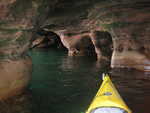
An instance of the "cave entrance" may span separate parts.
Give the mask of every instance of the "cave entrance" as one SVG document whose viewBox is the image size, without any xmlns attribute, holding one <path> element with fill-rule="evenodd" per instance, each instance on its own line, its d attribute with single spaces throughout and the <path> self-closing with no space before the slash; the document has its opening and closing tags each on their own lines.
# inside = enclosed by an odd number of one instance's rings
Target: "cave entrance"
<svg viewBox="0 0 150 113">
<path fill-rule="evenodd" d="M 31 46 L 32 50 L 34 48 L 52 48 L 65 49 L 65 48 L 62 43 L 60 39 L 60 36 L 54 32 L 52 31 L 46 30 L 42 28 L 40 29 L 36 32 L 36 36 L 32 42 Z"/>
</svg>

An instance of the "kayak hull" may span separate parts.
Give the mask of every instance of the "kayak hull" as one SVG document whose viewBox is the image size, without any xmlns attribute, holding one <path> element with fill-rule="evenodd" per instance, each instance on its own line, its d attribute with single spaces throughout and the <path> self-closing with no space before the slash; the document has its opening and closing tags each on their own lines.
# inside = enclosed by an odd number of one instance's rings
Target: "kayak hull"
<svg viewBox="0 0 150 113">
<path fill-rule="evenodd" d="M 102 84 L 99 89 L 91 104 L 88 109 L 86 113 L 91 113 L 94 109 L 101 108 L 105 108 L 103 107 L 108 108 L 106 107 L 112 108 L 110 107 L 114 108 L 117 108 L 122 109 L 128 113 L 132 113 L 131 111 L 125 103 L 122 98 L 119 94 L 117 90 L 113 84 L 109 76 L 107 75 L 106 74 L 103 78 L 103 80 Z"/>
</svg>

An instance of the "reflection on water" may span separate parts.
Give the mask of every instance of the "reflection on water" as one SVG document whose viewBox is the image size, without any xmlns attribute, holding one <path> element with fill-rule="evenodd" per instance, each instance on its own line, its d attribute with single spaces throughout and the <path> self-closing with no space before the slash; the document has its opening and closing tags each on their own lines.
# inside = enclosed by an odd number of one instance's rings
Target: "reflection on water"
<svg viewBox="0 0 150 113">
<path fill-rule="evenodd" d="M 95 95 L 101 83 L 101 75 L 103 72 L 107 72 L 111 73 L 111 77 L 115 85 L 126 102 L 135 113 L 148 113 L 148 105 L 150 101 L 150 74 L 136 71 L 137 70 L 122 69 L 118 69 L 112 70 L 108 67 L 108 63 L 102 62 L 104 63 L 97 62 L 95 58 L 89 57 L 68 57 L 66 53 L 61 51 L 55 50 L 51 50 L 45 51 L 41 50 L 36 50 L 29 52 L 33 60 L 33 71 L 32 80 L 29 86 L 31 93 L 31 98 L 28 104 L 26 101 L 22 102 L 20 106 L 27 106 L 32 105 L 29 107 L 22 107 L 24 112 L 22 113 L 80 113 L 85 111 L 88 107 L 91 101 Z M 7 109 L 12 106 L 7 105 Z M 14 105 L 16 109 L 19 107 Z M 26 112 L 26 108 L 29 112 Z M 7 113 L 6 111 L 1 113 Z"/>
<path fill-rule="evenodd" d="M 32 90 L 33 99 L 36 101 L 37 105 L 37 111 L 34 112 L 47 113 L 80 113 L 81 111 L 85 111 L 85 110 L 89 104 L 93 96 L 96 92 L 98 84 L 97 84 L 99 80 L 100 74 L 105 70 L 106 72 L 106 68 L 98 70 L 96 66 L 97 65 L 96 60 L 95 58 L 87 57 L 68 57 L 67 54 L 60 51 L 56 51 L 53 50 L 49 51 L 32 51 L 31 53 L 33 60 L 34 67 L 33 78 L 30 85 L 30 89 Z"/>
<path fill-rule="evenodd" d="M 135 70 L 122 69 L 118 69 L 116 70 L 112 70 L 111 73 L 113 80 L 115 84 L 119 90 L 121 94 L 124 98 L 130 107 L 133 111 L 133 113 L 139 113 L 137 112 L 144 113 L 149 113 L 148 104 L 149 106 L 150 98 L 150 73 L 146 73 L 137 71 Z"/>
</svg>

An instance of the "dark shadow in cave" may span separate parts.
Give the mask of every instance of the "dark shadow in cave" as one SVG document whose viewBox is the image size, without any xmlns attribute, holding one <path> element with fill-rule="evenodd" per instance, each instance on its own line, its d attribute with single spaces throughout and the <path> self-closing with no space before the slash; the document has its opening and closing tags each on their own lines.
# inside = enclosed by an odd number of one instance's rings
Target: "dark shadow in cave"
<svg viewBox="0 0 150 113">
<path fill-rule="evenodd" d="M 84 50 L 84 55 L 89 56 L 96 57 L 95 47 L 94 46 L 90 37 L 87 35 L 88 36 L 83 36 L 80 41 L 76 46 L 76 48 L 79 52 L 80 51 Z"/>
<path fill-rule="evenodd" d="M 66 49 L 63 45 L 60 39 L 59 34 L 58 36 L 55 32 L 51 31 L 48 31 L 41 28 L 41 30 L 40 28 L 37 32 L 37 36 L 32 42 L 31 48 L 33 49 L 34 48 L 56 48 L 65 50 Z"/>
</svg>

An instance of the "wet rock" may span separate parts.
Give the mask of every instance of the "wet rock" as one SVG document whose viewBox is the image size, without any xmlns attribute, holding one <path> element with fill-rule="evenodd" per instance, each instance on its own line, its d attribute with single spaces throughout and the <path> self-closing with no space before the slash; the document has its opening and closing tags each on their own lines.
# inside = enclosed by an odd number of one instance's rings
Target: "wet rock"
<svg viewBox="0 0 150 113">
<path fill-rule="evenodd" d="M 118 39 L 114 40 L 114 49 L 112 57 L 111 66 L 113 68 L 121 67 L 124 68 L 133 68 L 144 71 L 149 71 L 150 67 L 150 61 L 146 54 L 147 53 L 143 51 L 144 49 L 141 44 L 136 41 L 130 39 L 126 40 L 122 39 Z"/>
<path fill-rule="evenodd" d="M 41 32 L 40 30 L 36 36 L 35 40 L 33 42 L 32 40 L 31 48 L 59 48 L 63 49 L 64 47 L 61 41 L 59 36 L 55 33 L 50 31 L 41 30 Z"/>
<path fill-rule="evenodd" d="M 33 42 L 32 40 L 31 48 L 39 47 L 37 48 L 41 47 L 45 47 L 46 46 L 45 42 L 43 45 L 43 41 L 45 37 L 43 36 L 37 36 L 37 37 Z"/>
<path fill-rule="evenodd" d="M 111 26 L 109 26 L 111 30 L 110 31 L 112 35 L 113 39 L 113 44 L 114 48 L 111 65 L 113 68 L 118 67 L 123 67 L 133 68 L 144 71 L 149 71 L 149 66 L 150 58 L 148 54 L 150 52 L 149 49 L 150 40 L 148 36 L 150 35 L 149 29 L 150 25 L 150 22 L 148 21 L 150 18 L 150 16 L 148 12 L 146 12 L 150 9 L 146 6 L 144 6 L 142 5 L 146 3 L 135 3 L 134 5 L 140 7 L 145 7 L 145 12 L 141 11 L 143 10 L 138 10 L 134 7 L 133 6 L 133 3 L 130 7 L 132 6 L 133 8 L 132 11 L 130 12 L 129 10 L 131 9 L 126 9 L 128 12 L 128 15 L 125 16 L 127 17 L 123 19 L 123 15 L 118 17 L 117 20 L 112 23 Z"/>
<path fill-rule="evenodd" d="M 94 48 L 94 46 L 89 35 L 89 32 L 85 31 L 87 32 L 75 32 L 71 31 L 73 32 L 67 31 L 66 30 L 64 31 L 59 32 L 60 38 L 63 44 L 68 50 L 68 54 L 69 56 L 73 56 L 93 54 L 95 53 Z"/>
<path fill-rule="evenodd" d="M 116 1 L 109 4 L 108 2 L 100 4 L 95 5 L 95 8 L 93 8 L 89 15 L 89 19 L 90 17 L 92 22 L 92 19 L 95 24 L 93 24 L 99 26 L 101 30 L 106 31 L 107 31 L 111 34 L 113 41 L 113 49 L 114 47 L 111 63 L 111 67 L 113 68 L 117 68 L 121 67 L 123 68 L 127 67 L 129 68 L 133 68 L 144 71 L 149 71 L 149 64 L 150 58 L 148 53 L 150 53 L 149 49 L 150 39 L 149 40 L 150 30 L 150 14 L 148 13 L 150 9 L 148 4 L 150 4 L 148 0 L 141 1 L 141 0 L 133 1 L 119 1 L 121 2 Z M 104 7 L 102 9 L 101 5 L 103 4 Z M 99 12 L 100 15 L 98 15 L 98 10 Z"/>
<path fill-rule="evenodd" d="M 32 64 L 32 63 L 31 59 L 27 56 L 26 51 L 27 53 L 30 44 L 29 41 L 28 36 L 32 35 L 31 34 L 26 32 L 18 31 L 12 31 L 15 33 L 13 34 L 2 32 L 4 33 L 3 37 L 0 36 L 0 75 L 0 99 L 5 99 L 11 96 L 13 96 L 22 93 L 23 89 L 27 86 L 31 76 Z M 11 37 L 6 37 L 8 36 L 13 36 Z"/>
<path fill-rule="evenodd" d="M 0 70 L 1 68 L 0 73 L 1 73 L 0 76 L 1 80 L 0 78 L 0 100 L 2 100 L 14 95 L 22 93 L 23 89 L 27 86 L 31 77 L 30 74 L 31 76 L 32 68 L 32 63 L 30 58 L 28 57 L 24 58 L 20 58 L 17 60 L 10 60 L 6 59 L 1 61 L 0 64 Z"/>
<path fill-rule="evenodd" d="M 90 35 L 91 35 L 91 39 L 94 45 L 98 60 L 105 60 L 109 61 L 111 60 L 112 52 L 112 39 L 111 35 L 107 32 L 101 31 L 92 31 Z"/>
<path fill-rule="evenodd" d="M 31 1 L 26 1 L 21 0 L 21 2 L 18 0 L 2 0 L 0 3 L 0 100 L 6 99 L 9 97 L 22 93 L 28 84 L 29 81 L 31 77 L 32 64 L 31 59 L 27 56 L 27 52 L 30 44 L 31 36 L 32 35 L 31 30 L 33 26 L 32 19 L 35 15 L 35 9 L 32 5 Z"/>
</svg>

